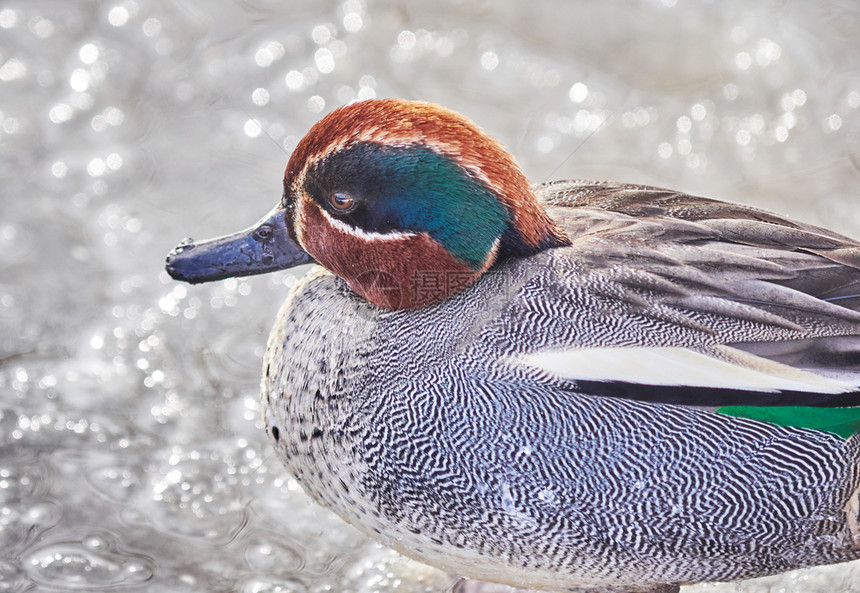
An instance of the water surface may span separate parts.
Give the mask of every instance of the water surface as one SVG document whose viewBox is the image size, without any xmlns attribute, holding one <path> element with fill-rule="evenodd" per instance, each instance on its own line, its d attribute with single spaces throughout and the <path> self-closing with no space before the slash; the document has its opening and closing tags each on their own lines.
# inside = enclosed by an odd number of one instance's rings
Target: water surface
<svg viewBox="0 0 860 593">
<path fill-rule="evenodd" d="M 259 424 L 258 375 L 265 340 L 276 310 L 301 271 L 194 287 L 173 283 L 162 270 L 165 253 L 187 234 L 202 238 L 251 225 L 279 199 L 285 159 L 305 130 L 326 111 L 354 99 L 395 96 L 436 101 L 463 112 L 510 147 L 532 179 L 593 178 L 648 183 L 755 204 L 860 237 L 860 12 L 852 2 L 680 2 L 669 0 L 553 2 L 253 0 L 6 1 L 0 4 L 0 591 L 427 591 L 446 591 L 449 577 L 380 548 L 310 502 L 274 459 Z M 684 588 L 684 593 L 782 591 L 848 592 L 860 581 L 860 565 L 855 563 L 744 583 Z"/>
</svg>

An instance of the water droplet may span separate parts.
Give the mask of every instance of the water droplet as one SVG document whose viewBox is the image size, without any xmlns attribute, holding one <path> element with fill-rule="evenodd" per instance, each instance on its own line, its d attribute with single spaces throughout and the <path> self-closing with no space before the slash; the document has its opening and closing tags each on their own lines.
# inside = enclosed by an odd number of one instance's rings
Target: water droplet
<svg viewBox="0 0 860 593">
<path fill-rule="evenodd" d="M 509 483 L 502 483 L 500 487 L 501 501 L 502 508 L 507 512 L 512 513 L 517 511 L 515 505 Z"/>
<path fill-rule="evenodd" d="M 552 504 L 556 502 L 557 498 L 556 494 L 552 491 L 548 489 L 543 489 L 538 494 L 538 498 L 543 501 L 549 504 Z"/>
</svg>

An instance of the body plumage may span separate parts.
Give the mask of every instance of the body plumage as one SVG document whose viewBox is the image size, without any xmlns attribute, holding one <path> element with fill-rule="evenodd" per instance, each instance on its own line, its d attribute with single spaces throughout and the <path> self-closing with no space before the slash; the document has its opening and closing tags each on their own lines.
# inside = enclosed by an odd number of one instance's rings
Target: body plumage
<svg viewBox="0 0 860 593">
<path fill-rule="evenodd" d="M 318 268 L 290 292 L 268 341 L 262 386 L 267 428 L 279 457 L 311 496 L 386 545 L 456 574 L 529 588 L 673 591 L 679 583 L 738 579 L 860 558 L 860 416 L 857 412 L 860 245 L 844 237 L 760 210 L 643 186 L 588 182 L 561 182 L 524 190 L 517 175 L 499 180 L 477 155 L 447 142 L 418 142 L 410 117 L 426 124 L 425 104 L 381 100 L 370 105 L 400 119 L 405 130 L 386 137 L 372 118 L 359 119 L 367 104 L 344 108 L 301 144 L 288 167 L 281 211 L 265 224 L 286 219 L 287 235 L 304 249 L 280 248 L 292 266 L 305 250 L 331 271 Z M 434 171 L 456 165 L 462 180 L 441 185 L 443 193 L 508 195 L 488 210 L 504 225 L 483 224 L 469 242 L 437 228 L 437 222 L 476 217 L 488 208 L 473 205 L 465 214 L 437 215 L 428 207 L 450 207 L 451 198 L 417 198 L 419 213 L 401 214 L 412 187 L 389 162 L 379 180 L 350 183 L 374 167 L 344 154 L 367 143 L 385 145 L 362 153 L 399 159 L 411 176 L 428 173 L 420 153 L 400 154 L 414 144 L 452 161 Z M 171 274 L 194 281 L 201 255 L 184 246 L 170 257 Z M 427 244 L 446 251 L 448 259 L 425 257 Z M 440 110 L 442 122 L 457 129 L 463 121 Z M 379 189 L 388 177 L 399 190 Z"/>
</svg>

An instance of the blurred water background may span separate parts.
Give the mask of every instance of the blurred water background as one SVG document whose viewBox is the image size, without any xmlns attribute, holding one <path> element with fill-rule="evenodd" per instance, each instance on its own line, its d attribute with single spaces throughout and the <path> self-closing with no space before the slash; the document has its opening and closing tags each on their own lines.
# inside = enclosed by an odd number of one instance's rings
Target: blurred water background
<svg viewBox="0 0 860 593">
<path fill-rule="evenodd" d="M 309 501 L 272 456 L 259 423 L 258 376 L 265 340 L 276 310 L 301 271 L 192 287 L 176 284 L 162 270 L 165 253 L 186 235 L 203 238 L 248 226 L 279 200 L 286 157 L 309 126 L 331 108 L 358 99 L 395 96 L 433 101 L 461 111 L 508 146 L 535 182 L 556 178 L 594 178 L 650 183 L 762 206 L 858 237 L 860 230 L 860 8 L 854 0 L 696 2 L 681 0 L 490 1 L 264 0 L 7 0 L 0 3 L 0 591 L 443 592 L 451 586 L 448 576 L 384 550 Z M 860 592 L 860 564 L 855 563 L 735 584 L 685 587 L 684 592 Z"/>
</svg>

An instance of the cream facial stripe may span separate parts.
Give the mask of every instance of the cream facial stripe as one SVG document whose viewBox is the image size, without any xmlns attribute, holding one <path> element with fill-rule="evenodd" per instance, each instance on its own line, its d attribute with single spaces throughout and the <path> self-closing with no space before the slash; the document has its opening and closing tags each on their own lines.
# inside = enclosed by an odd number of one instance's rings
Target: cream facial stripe
<svg viewBox="0 0 860 593">
<path fill-rule="evenodd" d="M 743 356 L 744 362 L 754 363 L 747 365 L 737 364 L 678 347 L 608 347 L 604 348 L 579 348 L 540 352 L 519 357 L 515 362 L 544 371 L 563 379 L 603 382 L 622 382 L 649 385 L 706 387 L 765 392 L 794 391 L 837 394 L 855 391 L 856 386 L 753 356 Z"/>
<path fill-rule="evenodd" d="M 295 224 L 296 234 L 300 244 L 304 242 L 304 235 L 302 231 L 305 225 L 305 208 L 317 208 L 332 228 L 351 235 L 368 242 L 385 241 L 401 241 L 417 235 L 416 233 L 397 231 L 393 231 L 389 233 L 377 233 L 369 232 L 353 226 L 335 218 L 306 194 L 302 194 L 298 201 L 300 205 L 297 216 L 299 224 Z"/>
<path fill-rule="evenodd" d="M 348 224 L 331 216 L 328 212 L 314 203 L 332 227 L 345 233 L 348 233 L 356 237 L 369 242 L 388 241 L 399 241 L 416 236 L 416 233 L 408 232 L 393 231 L 388 233 L 383 233 L 369 232 Z"/>
<path fill-rule="evenodd" d="M 311 198 L 303 193 L 299 199 L 300 205 L 297 211 L 297 223 L 295 226 L 298 242 L 303 245 L 303 230 L 305 226 L 306 219 L 305 208 L 316 208 L 323 216 L 332 228 L 361 239 L 367 242 L 384 242 L 401 241 L 418 235 L 412 232 L 407 232 L 393 231 L 389 233 L 384 233 L 368 232 L 343 222 L 333 217 L 321 207 Z"/>
</svg>

